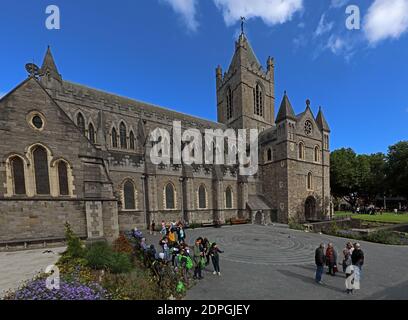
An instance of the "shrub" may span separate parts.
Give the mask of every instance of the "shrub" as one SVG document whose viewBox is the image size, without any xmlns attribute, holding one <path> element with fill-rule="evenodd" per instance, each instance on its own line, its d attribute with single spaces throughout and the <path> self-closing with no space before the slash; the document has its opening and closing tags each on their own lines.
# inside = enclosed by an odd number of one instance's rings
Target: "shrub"
<svg viewBox="0 0 408 320">
<path fill-rule="evenodd" d="M 124 234 L 120 235 L 118 239 L 117 238 L 113 244 L 113 249 L 114 251 L 128 254 L 132 254 L 133 252 L 133 248 L 131 244 Z"/>
<path fill-rule="evenodd" d="M 107 243 L 103 242 L 99 242 L 88 246 L 86 253 L 86 259 L 89 267 L 95 269 L 100 270 L 104 269 L 109 270 L 114 273 L 122 273 L 130 271 L 132 267 L 130 257 L 128 254 L 120 252 L 115 252 Z"/>
<path fill-rule="evenodd" d="M 63 253 L 66 257 L 66 259 L 77 258 L 83 258 L 85 254 L 85 251 L 84 246 L 82 242 L 74 233 L 69 223 L 67 221 L 65 224 L 65 236 L 67 243 L 67 250 Z"/>
<path fill-rule="evenodd" d="M 159 288 L 148 270 L 144 270 L 137 268 L 126 274 L 115 274 L 107 273 L 102 282 L 103 287 L 108 291 L 113 300 L 156 300 L 161 298 Z"/>
<path fill-rule="evenodd" d="M 377 243 L 389 244 L 394 245 L 398 245 L 402 244 L 401 239 L 397 234 L 391 231 L 381 230 L 383 231 L 379 231 L 371 233 L 364 237 L 364 240 Z"/>
<path fill-rule="evenodd" d="M 299 230 L 304 231 L 305 229 L 305 227 L 301 224 L 297 222 L 297 221 L 293 219 L 289 219 L 288 225 L 290 229 Z"/>
</svg>

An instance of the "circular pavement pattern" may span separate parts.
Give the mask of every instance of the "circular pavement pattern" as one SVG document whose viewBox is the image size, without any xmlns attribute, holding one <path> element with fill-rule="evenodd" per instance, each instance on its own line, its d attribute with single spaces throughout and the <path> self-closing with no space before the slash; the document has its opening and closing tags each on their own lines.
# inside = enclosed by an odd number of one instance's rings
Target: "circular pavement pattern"
<svg viewBox="0 0 408 320">
<path fill-rule="evenodd" d="M 222 256 L 223 260 L 227 260 L 235 262 L 263 265 L 305 265 L 314 263 L 314 253 L 316 245 L 302 241 L 297 239 L 296 235 L 289 234 L 283 229 L 260 226 L 251 226 L 247 233 L 243 227 L 236 231 L 231 229 L 224 233 L 218 231 L 214 232 L 215 229 L 208 229 L 205 233 L 207 238 L 212 242 L 216 242 L 224 252 Z"/>
</svg>

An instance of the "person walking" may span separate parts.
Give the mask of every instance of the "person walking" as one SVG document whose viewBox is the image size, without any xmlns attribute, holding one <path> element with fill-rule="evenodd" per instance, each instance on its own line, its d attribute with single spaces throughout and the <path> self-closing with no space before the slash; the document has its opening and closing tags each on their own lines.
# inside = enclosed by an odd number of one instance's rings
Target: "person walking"
<svg viewBox="0 0 408 320">
<path fill-rule="evenodd" d="M 328 272 L 326 273 L 332 275 L 330 276 L 335 276 L 335 274 L 337 271 L 337 253 L 335 249 L 334 248 L 332 243 L 329 243 L 326 252 L 326 263 L 328 267 Z"/>
<path fill-rule="evenodd" d="M 201 258 L 203 257 L 203 253 L 201 247 L 201 242 L 202 241 L 200 238 L 196 240 L 195 243 L 193 250 L 194 273 L 193 279 L 203 279 L 202 274 Z"/>
<path fill-rule="evenodd" d="M 354 249 L 351 258 L 354 271 L 354 283 L 360 290 L 360 285 L 362 273 L 362 267 L 364 263 L 365 258 L 364 253 L 361 249 L 361 247 L 359 243 L 355 243 L 354 245 Z"/>
<path fill-rule="evenodd" d="M 343 251 L 343 260 L 342 262 L 343 272 L 346 273 L 346 270 L 348 266 L 352 265 L 352 261 L 350 252 L 346 247 Z"/>
<path fill-rule="evenodd" d="M 210 248 L 209 251 L 209 255 L 211 258 L 213 264 L 214 270 L 213 274 L 215 275 L 218 274 L 218 276 L 221 276 L 220 268 L 219 263 L 219 253 L 224 253 L 218 247 L 216 243 L 212 243 Z"/>
<path fill-rule="evenodd" d="M 178 239 L 179 243 L 184 243 L 185 241 L 186 235 L 183 227 L 180 223 L 178 235 Z"/>
<path fill-rule="evenodd" d="M 323 243 L 321 243 L 319 247 L 316 249 L 315 254 L 316 273 L 315 278 L 316 283 L 321 284 L 323 284 L 322 280 L 322 276 L 324 271 L 325 259 L 324 249 L 325 247 Z"/>
<path fill-rule="evenodd" d="M 154 219 L 151 223 L 150 228 L 150 235 L 156 235 L 155 228 L 155 224 Z"/>
</svg>

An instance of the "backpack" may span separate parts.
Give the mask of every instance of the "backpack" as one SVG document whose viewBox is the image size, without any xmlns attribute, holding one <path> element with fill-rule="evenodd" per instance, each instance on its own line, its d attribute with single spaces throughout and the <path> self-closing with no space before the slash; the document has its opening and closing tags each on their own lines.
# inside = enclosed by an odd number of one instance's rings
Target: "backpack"
<svg viewBox="0 0 408 320">
<path fill-rule="evenodd" d="M 191 258 L 189 257 L 187 257 L 187 261 L 186 266 L 188 270 L 189 268 L 189 270 L 193 268 L 193 262 Z"/>
</svg>

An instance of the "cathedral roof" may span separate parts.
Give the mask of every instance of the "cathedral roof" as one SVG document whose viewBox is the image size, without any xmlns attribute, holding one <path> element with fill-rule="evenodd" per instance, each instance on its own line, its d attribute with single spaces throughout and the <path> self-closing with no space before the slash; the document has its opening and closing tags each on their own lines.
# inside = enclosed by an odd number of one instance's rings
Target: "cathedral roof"
<svg viewBox="0 0 408 320">
<path fill-rule="evenodd" d="M 330 129 L 328 124 L 325 118 L 322 110 L 320 106 L 319 111 L 319 112 L 316 118 L 316 122 L 320 129 L 326 131 L 330 132 Z"/>
<path fill-rule="evenodd" d="M 286 119 L 291 119 L 296 120 L 296 117 L 293 108 L 285 91 L 284 97 L 283 98 L 281 104 L 276 120 L 276 122 L 279 122 Z"/>
<path fill-rule="evenodd" d="M 259 69 L 257 70 L 263 69 L 253 50 L 249 41 L 243 32 L 239 37 L 239 38 L 236 42 L 236 47 L 235 52 L 230 65 L 230 69 L 237 66 L 244 65 L 253 69 Z"/>
<path fill-rule="evenodd" d="M 81 105 L 85 107 L 96 107 L 100 109 L 102 105 L 113 110 L 124 112 L 129 112 L 129 115 L 133 114 L 149 120 L 167 120 L 167 122 L 172 121 L 181 121 L 183 126 L 197 127 L 199 129 L 207 128 L 222 129 L 227 128 L 224 124 L 196 117 L 162 107 L 110 93 L 96 89 L 90 88 L 82 85 L 67 81 L 63 81 L 63 85 L 61 91 L 58 96 L 57 100 L 60 99 L 69 104 L 71 99 L 75 99 L 75 104 Z"/>
<path fill-rule="evenodd" d="M 61 76 L 59 73 L 54 60 L 53 56 L 51 52 L 50 46 L 48 46 L 43 62 L 41 69 L 44 74 L 46 74 L 47 71 L 53 77 L 59 80 L 62 80 Z"/>
</svg>

